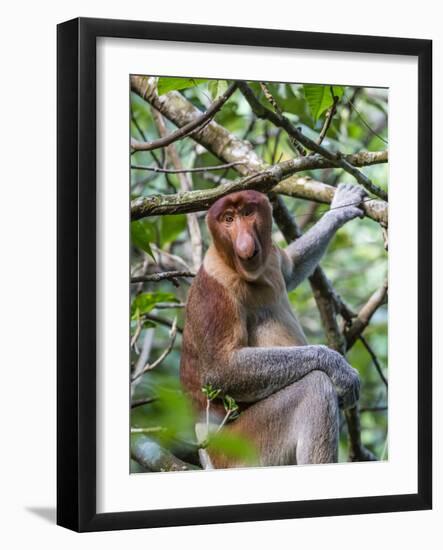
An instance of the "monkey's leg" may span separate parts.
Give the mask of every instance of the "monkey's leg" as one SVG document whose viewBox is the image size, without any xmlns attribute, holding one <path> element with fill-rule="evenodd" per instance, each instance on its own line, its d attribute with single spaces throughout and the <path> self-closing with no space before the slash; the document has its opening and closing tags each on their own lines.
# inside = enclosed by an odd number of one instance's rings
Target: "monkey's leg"
<svg viewBox="0 0 443 550">
<path fill-rule="evenodd" d="M 337 463 L 338 453 L 339 419 L 339 410 L 337 394 L 329 377 L 320 371 L 314 371 L 304 379 L 310 380 L 301 401 L 298 406 L 295 420 L 293 425 L 296 439 L 296 464 Z"/>
<path fill-rule="evenodd" d="M 259 455 L 258 463 L 253 465 L 270 466 L 315 463 L 328 463 L 337 461 L 338 443 L 338 404 L 337 395 L 332 383 L 325 373 L 315 370 L 301 379 L 248 408 L 238 419 L 223 429 L 246 438 L 256 447 Z M 252 464 L 241 463 L 237 460 L 211 453 L 211 458 L 215 468 L 244 467 Z"/>
</svg>

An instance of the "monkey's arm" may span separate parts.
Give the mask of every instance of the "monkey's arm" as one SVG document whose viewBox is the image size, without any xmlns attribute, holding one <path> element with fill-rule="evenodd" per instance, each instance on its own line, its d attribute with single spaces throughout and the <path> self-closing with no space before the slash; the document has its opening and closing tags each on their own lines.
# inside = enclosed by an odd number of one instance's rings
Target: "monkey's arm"
<svg viewBox="0 0 443 550">
<path fill-rule="evenodd" d="M 293 347 L 246 347 L 233 351 L 228 358 L 220 362 L 215 360 L 206 376 L 206 382 L 221 390 L 240 402 L 256 402 L 297 381 L 314 370 L 321 370 L 329 376 L 336 389 L 338 397 L 342 400 L 344 409 L 350 407 L 358 400 L 360 383 L 358 373 L 355 369 L 351 367 L 341 355 L 325 346 L 319 345 L 309 345 Z"/>
<path fill-rule="evenodd" d="M 311 228 L 301 237 L 289 245 L 283 253 L 283 272 L 288 290 L 293 289 L 315 270 L 336 231 L 348 221 L 356 217 L 360 217 L 364 214 L 359 206 L 366 195 L 365 190 L 360 186 L 348 184 L 340 184 L 337 188 L 329 211 Z"/>
</svg>

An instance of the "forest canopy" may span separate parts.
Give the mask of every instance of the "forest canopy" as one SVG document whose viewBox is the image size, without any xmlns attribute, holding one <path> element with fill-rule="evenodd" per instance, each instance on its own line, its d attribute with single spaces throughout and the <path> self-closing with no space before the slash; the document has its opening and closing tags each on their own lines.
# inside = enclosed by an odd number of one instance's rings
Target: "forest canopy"
<svg viewBox="0 0 443 550">
<path fill-rule="evenodd" d="M 325 344 L 342 353 L 361 376 L 360 406 L 341 413 L 339 460 L 387 460 L 387 395 L 388 157 L 388 89 L 312 84 L 241 82 L 188 78 L 132 76 L 130 97 L 131 233 L 131 468 L 132 472 L 183 470 L 204 467 L 199 450 L 204 447 L 195 431 L 196 416 L 180 385 L 178 373 L 186 296 L 210 241 L 205 222 L 206 210 L 216 199 L 235 190 L 254 189 L 267 193 L 274 210 L 273 241 L 283 248 L 311 227 L 329 208 L 336 186 L 343 181 L 364 186 L 369 196 L 364 204 L 365 217 L 349 222 L 336 234 L 316 272 L 288 295 L 310 344 Z M 225 453 L 246 459 L 254 457 L 254 448 L 241 438 L 228 437 L 219 431 L 213 441 Z M 201 388 L 210 407 L 212 394 L 217 388 Z M 229 420 L 235 413 L 235 403 L 224 403 Z"/>
</svg>

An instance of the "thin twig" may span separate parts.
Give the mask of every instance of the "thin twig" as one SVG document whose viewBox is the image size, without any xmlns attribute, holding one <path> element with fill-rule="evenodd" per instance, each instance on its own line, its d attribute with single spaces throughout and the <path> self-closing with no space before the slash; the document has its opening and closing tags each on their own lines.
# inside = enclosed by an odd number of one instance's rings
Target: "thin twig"
<svg viewBox="0 0 443 550">
<path fill-rule="evenodd" d="M 299 222 L 299 226 L 302 231 L 314 218 L 317 211 L 319 207 L 319 203 L 315 202 L 310 202 L 308 209 L 305 213 L 300 214 L 296 214 L 297 219 L 298 218 L 302 217 L 303 219 Z"/>
<path fill-rule="evenodd" d="M 354 319 L 344 327 L 344 333 L 346 340 L 347 349 L 350 349 L 355 342 L 357 338 L 359 338 L 369 323 L 372 317 L 379 307 L 385 303 L 387 299 L 388 289 L 388 280 L 385 280 L 382 286 L 374 292 L 360 310 Z"/>
<path fill-rule="evenodd" d="M 173 326 L 173 322 L 168 319 L 164 317 L 162 317 L 152 313 L 145 313 L 141 316 L 143 320 L 149 320 L 154 322 L 160 325 L 170 328 Z M 177 326 L 177 332 L 182 334 L 183 330 L 181 327 Z"/>
<path fill-rule="evenodd" d="M 375 353 L 371 347 L 368 342 L 362 334 L 360 334 L 359 337 L 360 340 L 368 352 L 381 379 L 386 388 L 388 388 L 388 382 L 386 378 L 383 373 L 382 368 Z"/>
<path fill-rule="evenodd" d="M 159 263 L 163 263 L 163 257 L 169 260 L 171 260 L 174 264 L 178 264 L 183 267 L 185 271 L 192 272 L 190 267 L 184 259 L 179 256 L 158 247 L 155 243 L 151 243 L 151 248 L 154 252 L 158 254 L 159 258 Z"/>
<path fill-rule="evenodd" d="M 331 124 L 336 111 L 337 104 L 339 100 L 339 97 L 334 95 L 332 86 L 330 86 L 330 90 L 333 101 L 332 105 L 328 111 L 324 124 L 317 140 L 317 145 L 321 145 L 328 131 Z"/>
<path fill-rule="evenodd" d="M 385 139 L 378 133 L 374 130 L 355 106 L 352 100 L 346 97 L 347 100 L 349 104 L 367 129 L 375 136 L 386 144 L 389 142 Z"/>
<path fill-rule="evenodd" d="M 131 403 L 131 408 L 135 408 L 141 406 L 142 406 L 153 403 L 153 402 L 157 401 L 157 398 L 153 397 L 148 397 L 150 398 L 146 398 L 134 400 Z"/>
<path fill-rule="evenodd" d="M 133 370 L 133 374 L 135 375 L 139 373 L 148 361 L 151 350 L 153 339 L 154 330 L 148 328 L 145 332 L 141 351 Z M 140 379 L 138 379 L 135 383 L 131 384 L 131 399 L 133 396 Z"/>
<path fill-rule="evenodd" d="M 175 342 L 177 331 L 177 319 L 175 318 L 172 324 L 170 335 L 170 339 L 167 347 L 159 357 L 158 359 L 151 364 L 147 363 L 141 371 L 132 377 L 131 382 L 133 382 L 148 371 L 153 369 L 163 362 L 163 361 L 167 356 L 171 352 Z"/>
<path fill-rule="evenodd" d="M 153 166 L 135 165 L 131 165 L 131 169 L 149 171 L 159 173 L 177 174 L 182 173 L 195 173 L 228 169 L 245 163 L 242 161 L 237 161 L 231 163 L 223 164 L 216 166 L 205 166 L 189 168 L 175 169 L 171 169 L 161 168 Z"/>
<path fill-rule="evenodd" d="M 166 431 L 166 427 L 156 426 L 154 427 L 137 428 L 131 427 L 131 430 L 130 428 L 131 433 L 137 433 L 141 434 L 152 433 L 156 433 L 164 431 Z"/>
<path fill-rule="evenodd" d="M 186 303 L 182 302 L 157 302 L 154 306 L 154 308 L 159 309 L 181 309 L 186 307 Z"/>
<path fill-rule="evenodd" d="M 132 348 L 134 347 L 141 333 L 142 327 L 142 323 L 140 317 L 137 321 L 137 325 L 133 336 L 131 339 L 130 346 Z"/>
<path fill-rule="evenodd" d="M 283 113 L 280 107 L 267 86 L 264 82 L 261 82 L 260 85 L 267 101 L 272 105 L 280 117 L 283 117 Z M 293 136 L 289 135 L 289 139 L 294 149 L 298 154 L 302 156 L 306 156 L 306 152 L 302 145 L 296 140 L 295 140 Z"/>
<path fill-rule="evenodd" d="M 216 100 L 211 105 L 202 115 L 191 122 L 185 125 L 173 132 L 154 141 L 148 142 L 140 142 L 131 138 L 131 147 L 137 151 L 152 151 L 152 150 L 167 146 L 180 139 L 188 135 L 201 126 L 214 116 L 222 107 L 237 88 L 236 83 L 230 85 L 226 91 Z"/>
</svg>

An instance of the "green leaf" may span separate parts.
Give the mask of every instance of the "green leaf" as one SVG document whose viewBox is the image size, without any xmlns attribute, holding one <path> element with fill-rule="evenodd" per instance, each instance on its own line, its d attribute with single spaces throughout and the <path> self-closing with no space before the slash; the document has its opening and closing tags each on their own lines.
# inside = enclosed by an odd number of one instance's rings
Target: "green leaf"
<svg viewBox="0 0 443 550">
<path fill-rule="evenodd" d="M 155 236 L 155 231 L 152 225 L 148 221 L 142 220 L 139 220 L 131 222 L 131 240 L 133 245 L 143 250 L 147 253 L 156 261 L 149 243 L 154 240 Z"/>
<path fill-rule="evenodd" d="M 219 82 L 218 80 L 211 80 L 208 85 L 208 88 L 210 93 L 213 100 L 217 97 L 218 94 Z"/>
<path fill-rule="evenodd" d="M 178 215 L 170 215 L 162 216 L 157 224 L 160 234 L 160 246 L 167 244 L 176 240 L 180 234 L 184 231 L 187 225 L 187 220 L 185 214 L 180 214 Z"/>
<path fill-rule="evenodd" d="M 317 121 L 324 112 L 333 105 L 333 95 L 340 98 L 343 96 L 344 88 L 340 86 L 320 85 L 303 85 L 304 93 L 309 106 L 310 111 L 314 120 Z M 333 94 L 331 92 L 331 87 Z"/>
<path fill-rule="evenodd" d="M 228 457 L 241 460 L 251 464 L 256 463 L 258 455 L 256 447 L 251 442 L 242 436 L 222 430 L 212 435 L 211 436 L 208 448 L 212 451 L 226 455 Z"/>
<path fill-rule="evenodd" d="M 177 78 L 161 77 L 158 81 L 158 85 L 157 87 L 159 96 L 171 91 L 176 90 L 180 90 L 196 86 L 207 81 L 207 79 L 181 78 Z"/>
<path fill-rule="evenodd" d="M 145 313 L 149 313 L 153 309 L 157 303 L 164 302 L 178 302 L 178 300 L 173 293 L 163 292 L 154 292 L 152 293 L 142 293 L 136 296 L 131 305 L 131 318 L 134 319 Z"/>
<path fill-rule="evenodd" d="M 236 402 L 231 396 L 227 395 L 225 395 L 223 399 L 223 401 L 224 407 L 227 412 L 230 411 L 234 412 L 235 411 L 239 408 Z"/>
<path fill-rule="evenodd" d="M 201 388 L 202 393 L 206 395 L 208 400 L 211 401 L 215 399 L 220 395 L 221 391 L 222 390 L 213 388 L 211 384 L 207 384 Z"/>
</svg>

